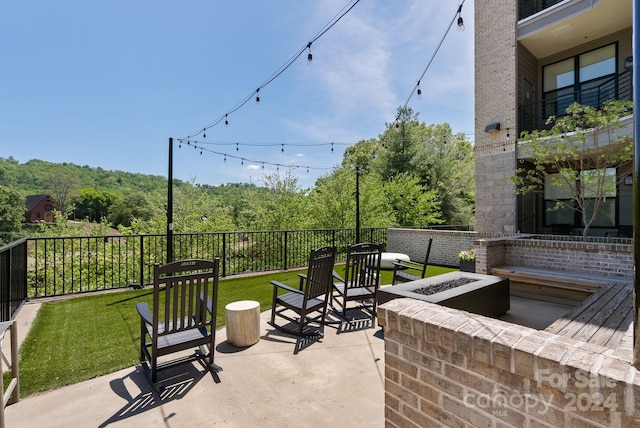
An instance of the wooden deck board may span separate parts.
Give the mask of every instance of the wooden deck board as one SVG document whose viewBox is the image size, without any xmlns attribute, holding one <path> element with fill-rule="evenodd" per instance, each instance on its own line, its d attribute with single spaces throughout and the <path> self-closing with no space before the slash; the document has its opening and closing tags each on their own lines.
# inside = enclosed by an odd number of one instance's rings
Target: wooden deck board
<svg viewBox="0 0 640 428">
<path fill-rule="evenodd" d="M 565 336 L 615 349 L 620 343 L 629 326 L 629 322 L 633 320 L 632 295 L 632 284 L 628 282 L 619 282 L 604 287 L 598 292 L 592 295 L 565 317 L 561 318 L 548 327 L 546 331 Z"/>
</svg>

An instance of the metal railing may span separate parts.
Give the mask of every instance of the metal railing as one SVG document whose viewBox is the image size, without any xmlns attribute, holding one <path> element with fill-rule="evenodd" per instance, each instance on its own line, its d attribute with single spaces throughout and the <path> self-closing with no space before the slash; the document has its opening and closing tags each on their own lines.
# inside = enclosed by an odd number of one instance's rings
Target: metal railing
<svg viewBox="0 0 640 428">
<path fill-rule="evenodd" d="M 519 120 L 518 135 L 523 131 L 550 129 L 551 125 L 546 123 L 550 116 L 560 117 L 566 114 L 566 109 L 575 102 L 597 108 L 602 106 L 606 100 L 631 100 L 633 88 L 632 81 L 632 70 L 627 70 L 617 75 L 600 81 L 594 82 L 586 88 L 579 91 L 570 92 L 556 91 L 547 93 L 544 100 L 534 103 L 519 106 Z"/>
<path fill-rule="evenodd" d="M 27 242 L 24 238 L 7 245 L 0 247 L 0 320 L 2 322 L 11 320 L 17 310 L 27 297 Z"/>
<path fill-rule="evenodd" d="M 154 263 L 166 263 L 166 235 L 122 235 L 117 236 L 65 237 L 28 239 L 29 258 L 26 267 L 26 279 L 28 297 L 48 296 L 145 285 L 152 282 Z M 320 229 L 316 230 L 272 231 L 248 231 L 205 233 L 186 233 L 173 235 L 173 259 L 196 258 L 211 259 L 218 256 L 221 261 L 221 276 L 252 272 L 260 272 L 301 267 L 307 265 L 310 249 L 326 245 L 337 246 L 337 260 L 345 260 L 347 247 L 355 242 L 356 229 Z M 362 228 L 360 240 L 379 243 L 386 247 L 386 228 Z"/>
<path fill-rule="evenodd" d="M 546 9 L 564 0 L 520 0 L 519 5 L 519 19 L 521 20 L 533 15 Z"/>
</svg>

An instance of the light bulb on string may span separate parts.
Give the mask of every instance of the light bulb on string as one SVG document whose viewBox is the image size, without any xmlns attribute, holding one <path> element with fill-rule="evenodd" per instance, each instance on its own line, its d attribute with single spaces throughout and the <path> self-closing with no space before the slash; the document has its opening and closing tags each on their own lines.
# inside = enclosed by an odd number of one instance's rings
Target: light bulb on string
<svg viewBox="0 0 640 428">
<path fill-rule="evenodd" d="M 206 128 L 203 128 L 203 138 L 207 139 L 206 138 Z"/>
<path fill-rule="evenodd" d="M 227 158 L 226 153 L 224 156 L 224 161 L 226 164 Z"/>
<path fill-rule="evenodd" d="M 264 169 L 265 165 L 263 161 L 262 164 L 262 169 Z"/>
<path fill-rule="evenodd" d="M 200 150 L 200 155 L 204 154 L 203 153 L 202 147 Z"/>
<path fill-rule="evenodd" d="M 331 146 L 331 152 L 334 152 L 334 144 L 332 141 Z"/>
<path fill-rule="evenodd" d="M 181 148 L 182 142 L 182 140 L 180 140 L 179 143 L 179 147 L 177 148 Z"/>
<path fill-rule="evenodd" d="M 239 143 L 236 143 L 236 151 L 239 151 Z"/>
<path fill-rule="evenodd" d="M 281 152 L 284 152 L 284 144 L 281 144 Z"/>
<path fill-rule="evenodd" d="M 308 50 L 309 50 L 307 58 L 307 66 L 312 66 L 313 56 L 311 52 L 311 42 L 309 42 L 307 46 Z"/>
<path fill-rule="evenodd" d="M 459 15 L 457 22 L 458 27 L 458 31 L 461 32 L 465 30 L 464 21 L 462 17 L 460 16 Z"/>
<path fill-rule="evenodd" d="M 259 106 L 260 104 L 260 98 L 259 94 L 260 88 L 258 88 L 255 93 L 256 93 L 256 99 L 255 97 L 256 106 Z"/>
<path fill-rule="evenodd" d="M 244 165 L 244 158 L 241 158 L 241 165 Z"/>
<path fill-rule="evenodd" d="M 228 127 L 229 124 L 228 119 L 228 114 L 225 114 L 225 127 Z"/>
<path fill-rule="evenodd" d="M 417 88 L 417 98 L 418 100 L 422 100 L 422 91 L 420 87 L 420 81 L 418 81 Z"/>
</svg>

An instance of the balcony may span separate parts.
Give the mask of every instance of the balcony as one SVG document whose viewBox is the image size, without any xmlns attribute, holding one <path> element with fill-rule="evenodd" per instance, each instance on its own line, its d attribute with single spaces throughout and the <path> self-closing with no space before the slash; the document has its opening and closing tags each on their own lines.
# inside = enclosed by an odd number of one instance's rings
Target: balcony
<svg viewBox="0 0 640 428">
<path fill-rule="evenodd" d="M 632 0 L 521 0 L 519 20 L 517 27 L 517 40 L 538 59 L 547 57 L 583 44 L 588 41 L 593 41 L 632 27 Z"/>
<path fill-rule="evenodd" d="M 550 7 L 563 1 L 564 0 L 521 0 L 519 3 L 519 19 L 522 20 L 528 17 L 536 14 Z"/>
<path fill-rule="evenodd" d="M 579 91 L 569 92 L 564 89 L 548 93 L 543 101 L 519 106 L 518 117 L 518 135 L 524 131 L 549 129 L 551 125 L 547 123 L 548 118 L 552 116 L 560 117 L 564 115 L 567 108 L 574 102 L 595 107 L 601 107 L 605 101 L 614 99 L 621 100 L 632 100 L 632 70 L 628 70 L 616 76 L 608 78 L 601 82 L 600 81 L 586 85 L 586 88 Z"/>
</svg>

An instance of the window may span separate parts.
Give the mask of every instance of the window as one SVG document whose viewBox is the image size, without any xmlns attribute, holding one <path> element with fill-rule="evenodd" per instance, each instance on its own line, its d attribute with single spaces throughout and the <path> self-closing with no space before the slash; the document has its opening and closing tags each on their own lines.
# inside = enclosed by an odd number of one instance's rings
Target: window
<svg viewBox="0 0 640 428">
<path fill-rule="evenodd" d="M 582 171 L 577 178 L 568 174 L 556 173 L 545 175 L 544 203 L 545 215 L 545 225 L 550 226 L 554 224 L 569 224 L 575 227 L 583 227 L 582 217 L 576 209 L 578 208 L 573 196 L 578 194 L 585 199 L 587 215 L 592 214 L 595 201 L 598 178 L 604 171 L 604 198 L 600 202 L 596 219 L 590 226 L 612 227 L 616 226 L 616 198 L 617 194 L 616 181 L 616 168 L 608 168 L 602 171 L 592 170 Z"/>
<path fill-rule="evenodd" d="M 616 66 L 617 44 L 612 44 L 601 48 L 581 54 L 571 58 L 548 65 L 543 68 L 543 88 L 545 104 L 545 116 L 563 115 L 568 107 L 575 101 L 585 105 L 599 107 L 605 100 L 617 98 Z"/>
</svg>

